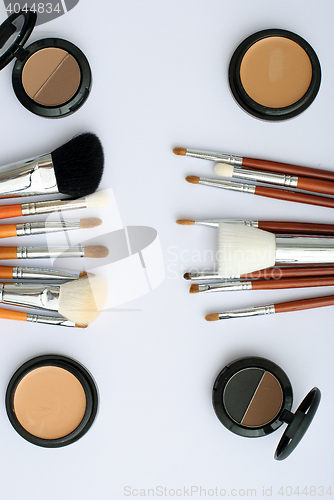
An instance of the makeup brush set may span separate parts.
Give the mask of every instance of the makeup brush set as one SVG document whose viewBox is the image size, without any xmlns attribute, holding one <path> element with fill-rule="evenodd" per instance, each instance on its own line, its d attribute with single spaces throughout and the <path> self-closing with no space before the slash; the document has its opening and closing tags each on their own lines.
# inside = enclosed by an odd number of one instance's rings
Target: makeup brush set
<svg viewBox="0 0 334 500">
<path fill-rule="evenodd" d="M 26 160 L 0 168 L 0 198 L 13 198 L 30 196 L 63 194 L 71 197 L 66 199 L 39 201 L 29 203 L 11 204 L 0 204 L 0 219 L 52 213 L 84 208 L 102 208 L 108 204 L 108 196 L 102 192 L 95 192 L 99 185 L 103 173 L 104 161 L 103 148 L 97 136 L 91 133 L 82 133 L 51 152 L 30 160 Z M 98 316 L 103 307 L 107 291 L 105 280 L 101 277 L 90 275 L 85 272 L 71 272 L 52 269 L 0 265 L 0 279 L 23 280 L 23 283 L 0 283 L 0 302 L 4 304 L 29 307 L 57 312 L 60 316 L 49 316 L 27 313 L 1 308 L 0 313 L 1 318 L 73 327 L 85 327 Z M 69 247 L 0 246 L 0 260 L 59 258 L 105 258 L 109 252 L 107 247 L 100 245 L 78 246 Z M 0 224 L 0 239 L 4 238 L 91 229 L 102 224 L 102 219 L 90 217 L 74 221 L 43 221 L 9 224 Z"/>
<path fill-rule="evenodd" d="M 191 281 L 201 281 L 190 286 L 190 293 L 200 293 L 251 290 L 263 290 L 328 286 L 334 286 L 334 225 L 326 224 L 280 221 L 226 220 L 215 219 L 198 221 L 185 219 L 176 221 L 180 225 L 202 225 L 216 228 L 218 233 L 217 272 L 186 272 L 184 278 Z M 215 172 L 221 176 L 249 180 L 253 182 L 278 184 L 289 189 L 280 189 L 251 184 L 190 176 L 186 178 L 187 182 L 260 195 L 278 199 L 328 207 L 334 207 L 334 198 L 329 196 L 334 195 L 334 172 L 262 160 L 258 160 L 220 153 L 182 148 L 173 148 L 175 155 L 188 156 L 216 161 Z M 206 315 L 207 321 L 277 313 L 334 305 L 334 295 L 319 297 L 222 312 Z M 325 196 L 313 195 L 295 190 L 310 191 L 327 195 Z"/>
</svg>

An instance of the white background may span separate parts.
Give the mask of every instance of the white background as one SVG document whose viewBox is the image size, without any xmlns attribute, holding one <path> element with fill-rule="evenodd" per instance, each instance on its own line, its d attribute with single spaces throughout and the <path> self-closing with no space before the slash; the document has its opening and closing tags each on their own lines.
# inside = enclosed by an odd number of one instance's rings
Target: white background
<svg viewBox="0 0 334 500">
<path fill-rule="evenodd" d="M 123 307 L 129 311 L 105 312 L 87 330 L 78 330 L 1 321 L 0 393 L 4 396 L 10 376 L 25 360 L 44 353 L 57 353 L 73 357 L 85 365 L 93 374 L 100 392 L 100 409 L 92 429 L 74 445 L 57 449 L 42 449 L 23 440 L 10 426 L 3 403 L 0 413 L 1 441 L 1 497 L 7 500 L 35 499 L 111 500 L 125 498 L 124 492 L 145 493 L 159 486 L 169 489 L 197 488 L 226 490 L 226 495 L 247 496 L 247 489 L 254 488 L 261 498 L 264 486 L 276 499 L 280 488 L 289 493 L 315 486 L 318 497 L 333 484 L 333 351 L 334 345 L 333 308 L 211 323 L 204 322 L 205 313 L 332 293 L 332 288 L 200 295 L 188 295 L 189 284 L 181 276 L 191 267 L 211 266 L 210 255 L 204 251 L 215 249 L 215 229 L 176 226 L 175 219 L 220 217 L 333 222 L 331 209 L 294 204 L 185 183 L 185 175 L 214 176 L 211 162 L 174 156 L 171 148 L 178 146 L 218 151 L 330 169 L 334 169 L 333 128 L 334 101 L 333 26 L 334 6 L 332 0 L 241 0 L 97 1 L 81 0 L 78 6 L 60 18 L 36 28 L 30 41 L 54 35 L 77 44 L 90 60 L 94 80 L 90 98 L 76 114 L 60 120 L 47 120 L 29 113 L 16 98 L 11 86 L 12 64 L 0 74 L 1 143 L 0 164 L 4 164 L 50 151 L 81 131 L 96 132 L 105 148 L 106 166 L 101 188 L 113 189 L 124 225 L 150 225 L 158 231 L 164 254 L 166 278 L 158 288 Z M 303 441 L 286 461 L 276 462 L 272 456 L 285 426 L 263 439 L 245 439 L 228 432 L 217 419 L 211 405 L 211 389 L 217 373 L 229 362 L 243 355 L 265 356 L 280 365 L 290 378 L 294 392 L 294 410 L 313 385 L 322 389 L 322 401 L 316 416 Z M 233 100 L 227 82 L 227 68 L 234 49 L 247 36 L 259 30 L 274 27 L 291 30 L 306 38 L 320 58 L 323 78 L 320 91 L 311 107 L 294 119 L 279 123 L 264 122 L 247 115 Z M 192 498 L 203 498 L 200 493 L 193 490 Z M 5 8 L 0 6 L 1 19 L 5 19 Z"/>
</svg>

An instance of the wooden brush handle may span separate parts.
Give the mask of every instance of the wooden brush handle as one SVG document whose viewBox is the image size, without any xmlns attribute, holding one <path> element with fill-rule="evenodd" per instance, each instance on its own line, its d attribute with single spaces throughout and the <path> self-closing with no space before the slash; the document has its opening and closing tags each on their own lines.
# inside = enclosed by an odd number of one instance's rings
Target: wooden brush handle
<svg viewBox="0 0 334 500">
<path fill-rule="evenodd" d="M 13 267 L 11 266 L 0 266 L 0 279 L 13 279 Z"/>
<path fill-rule="evenodd" d="M 15 204 L 11 205 L 0 205 L 0 219 L 4 219 L 9 218 L 22 216 L 22 208 L 20 204 Z"/>
<path fill-rule="evenodd" d="M 302 223 L 294 222 L 272 221 L 258 221 L 258 228 L 261 229 L 276 233 L 296 233 L 320 235 L 334 235 L 334 225 L 328 224 Z"/>
<path fill-rule="evenodd" d="M 3 319 L 9 319 L 14 320 L 27 321 L 27 315 L 28 313 L 12 310 L 7 309 L 3 308 L 0 308 L 0 318 Z"/>
<path fill-rule="evenodd" d="M 318 287 L 317 286 L 334 286 L 334 276 L 324 276 L 322 277 L 310 277 L 288 278 L 274 279 L 264 280 L 252 281 L 252 290 L 284 289 L 289 288 Z"/>
<path fill-rule="evenodd" d="M 17 236 L 16 226 L 15 224 L 11 224 L 7 225 L 7 224 L 5 225 L 0 225 L 0 238 L 14 237 Z"/>
<path fill-rule="evenodd" d="M 283 189 L 263 187 L 261 186 L 256 186 L 254 195 L 257 195 L 282 200 L 302 203 L 320 206 L 331 208 L 334 208 L 334 199 L 325 197 L 308 194 L 300 193 Z"/>
<path fill-rule="evenodd" d="M 334 305 L 334 295 L 325 296 L 321 297 L 305 299 L 294 301 L 285 302 L 277 304 L 275 304 L 275 311 L 276 313 L 302 310 L 327 306 Z"/>
<path fill-rule="evenodd" d="M 306 167 L 277 162 L 247 158 L 243 157 L 242 166 L 249 167 L 255 169 L 266 170 L 299 176 L 306 176 L 333 181 L 334 181 L 334 172 L 325 170 Z"/>
<path fill-rule="evenodd" d="M 243 279 L 259 279 L 264 278 L 269 279 L 273 279 L 277 280 L 283 278 L 321 276 L 334 276 L 334 266 L 322 266 L 318 266 L 310 267 L 293 267 L 281 268 L 277 267 L 269 268 L 257 271 L 239 276 Z"/>
<path fill-rule="evenodd" d="M 17 247 L 0 247 L 0 260 L 3 259 L 7 259 L 5 260 L 12 259 L 17 259 Z"/>
<path fill-rule="evenodd" d="M 303 177 L 298 177 L 297 188 L 303 190 L 332 195 L 334 194 L 334 182 L 318 179 Z"/>
</svg>

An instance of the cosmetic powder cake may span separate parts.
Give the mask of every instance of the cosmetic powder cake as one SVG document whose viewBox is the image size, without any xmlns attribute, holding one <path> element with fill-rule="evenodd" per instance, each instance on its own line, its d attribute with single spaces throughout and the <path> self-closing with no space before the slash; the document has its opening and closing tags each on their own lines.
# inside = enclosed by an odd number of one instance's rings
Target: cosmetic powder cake
<svg viewBox="0 0 334 500">
<path fill-rule="evenodd" d="M 96 415 L 98 400 L 96 386 L 91 376 L 85 368 L 77 362 L 67 357 L 56 355 L 45 355 L 33 359 L 27 362 L 16 371 L 9 384 L 6 395 L 6 407 L 8 416 L 13 426 L 22 437 L 34 444 L 45 447 L 58 447 L 70 444 L 84 435 L 90 427 Z"/>
<path fill-rule="evenodd" d="M 253 116 L 267 120 L 281 120 L 290 118 L 297 115 L 303 111 L 312 103 L 318 92 L 321 80 L 321 70 L 318 58 L 312 47 L 302 38 L 296 34 L 285 30 L 275 29 L 259 31 L 245 39 L 238 47 L 232 56 L 229 68 L 229 82 L 233 95 L 242 108 Z"/>
</svg>

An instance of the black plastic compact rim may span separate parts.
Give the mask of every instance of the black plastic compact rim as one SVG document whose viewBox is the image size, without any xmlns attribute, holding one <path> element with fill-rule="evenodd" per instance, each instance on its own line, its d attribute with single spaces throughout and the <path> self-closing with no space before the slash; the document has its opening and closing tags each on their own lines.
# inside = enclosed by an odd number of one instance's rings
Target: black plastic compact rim
<svg viewBox="0 0 334 500">
<path fill-rule="evenodd" d="M 246 38 L 237 48 L 231 58 L 228 77 L 231 90 L 234 97 L 238 103 L 245 111 L 254 116 L 261 119 L 273 121 L 285 120 L 293 117 L 304 111 L 313 101 L 318 93 L 321 81 L 321 69 L 318 57 L 313 49 L 308 42 L 298 35 L 290 31 L 279 29 L 269 29 L 260 31 Z M 272 108 L 264 106 L 251 99 L 242 86 L 240 75 L 240 66 L 243 58 L 248 49 L 255 43 L 265 38 L 276 36 L 291 39 L 303 48 L 309 57 L 312 67 L 312 77 L 310 85 L 303 97 L 292 105 L 281 108 Z"/>
<path fill-rule="evenodd" d="M 280 418 L 283 412 L 291 409 L 293 399 L 291 383 L 284 371 L 280 367 L 270 360 L 260 357 L 244 357 L 236 360 L 228 365 L 218 374 L 213 387 L 212 401 L 215 412 L 218 418 L 223 425 L 232 432 L 243 437 L 259 437 L 267 435 L 273 432 L 281 426 L 284 422 Z M 247 428 L 233 421 L 224 407 L 223 398 L 224 389 L 231 378 L 238 372 L 248 368 L 259 368 L 269 372 L 276 377 L 280 384 L 283 392 L 283 403 L 280 411 L 273 421 L 261 427 L 253 428 Z"/>
<path fill-rule="evenodd" d="M 9 382 L 6 393 L 6 409 L 8 417 L 13 427 L 23 438 L 31 443 L 42 447 L 53 448 L 62 447 L 71 444 L 81 438 L 90 428 L 96 416 L 98 405 L 98 392 L 94 381 L 91 375 L 84 366 L 72 359 L 64 356 L 51 354 L 39 356 L 28 361 L 19 367 L 14 374 Z M 45 366 L 54 366 L 65 369 L 74 375 L 80 382 L 85 392 L 86 400 L 86 409 L 82 420 L 76 429 L 67 435 L 57 439 L 45 439 L 37 437 L 31 434 L 21 425 L 16 416 L 13 402 L 16 389 L 23 377 L 33 370 Z"/>
<path fill-rule="evenodd" d="M 25 108 L 37 115 L 49 118 L 59 118 L 67 116 L 73 113 L 81 107 L 89 96 L 92 82 L 92 76 L 90 66 L 86 57 L 83 53 L 77 46 L 66 40 L 57 38 L 46 38 L 37 41 L 24 48 L 24 57 L 21 59 L 17 59 L 13 69 L 12 78 L 13 89 L 18 99 Z M 79 66 L 81 74 L 81 78 L 79 86 L 75 94 L 71 99 L 60 106 L 50 107 L 39 104 L 32 100 L 25 91 L 22 82 L 22 74 L 23 68 L 30 56 L 40 49 L 54 47 L 62 49 L 72 55 L 77 62 Z"/>
</svg>

